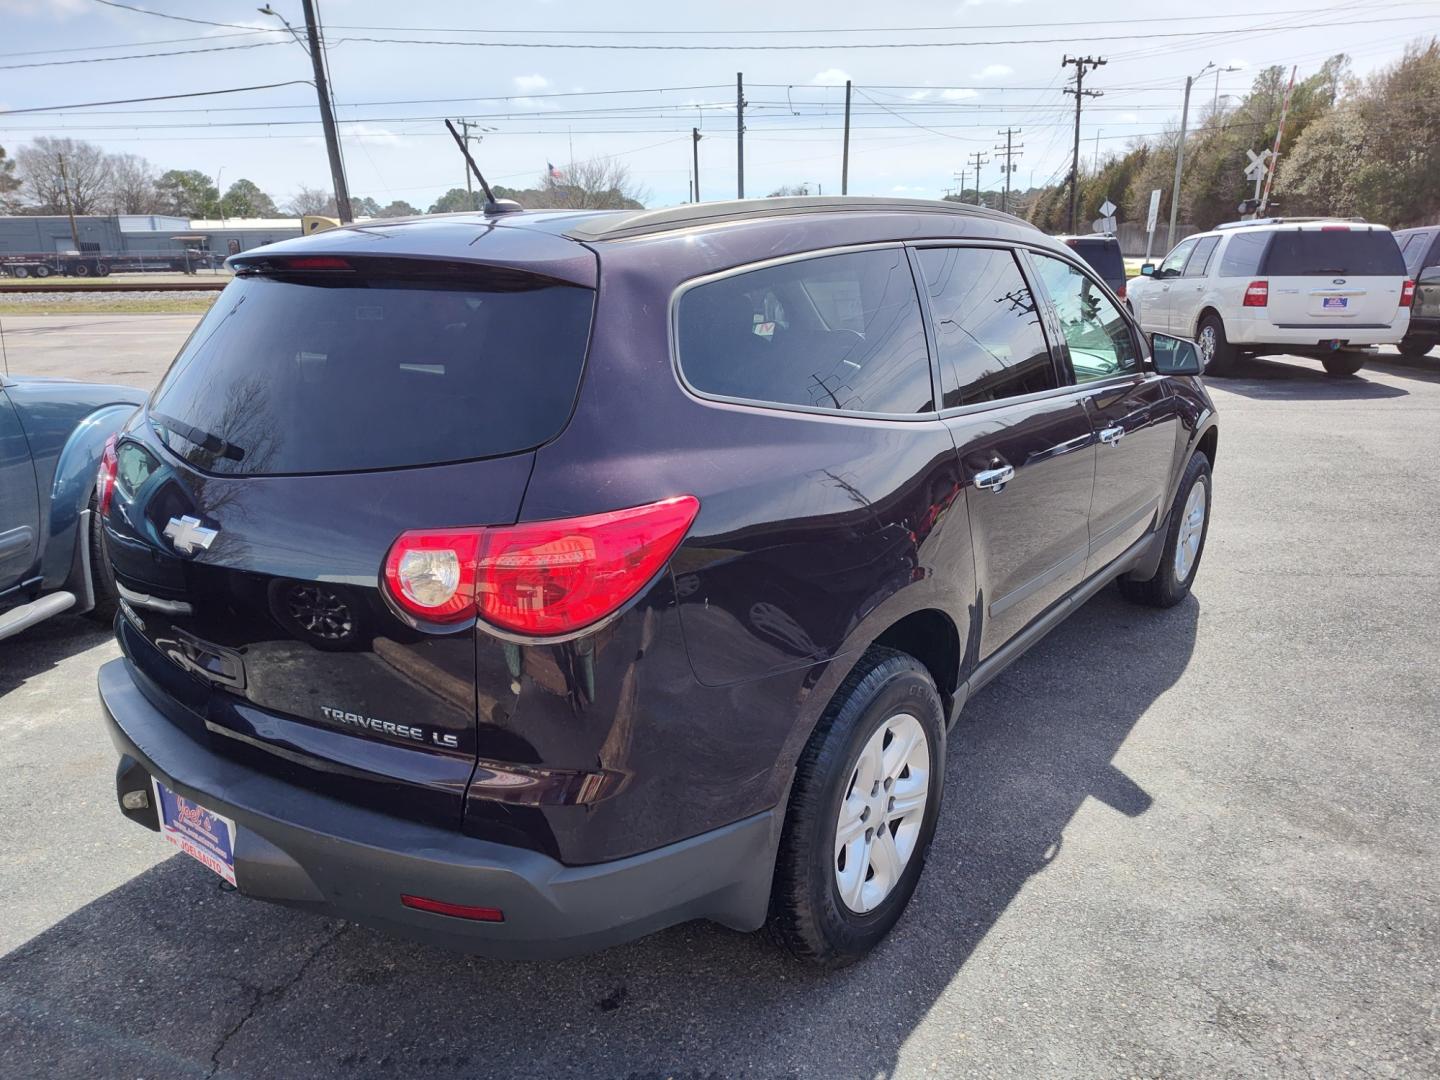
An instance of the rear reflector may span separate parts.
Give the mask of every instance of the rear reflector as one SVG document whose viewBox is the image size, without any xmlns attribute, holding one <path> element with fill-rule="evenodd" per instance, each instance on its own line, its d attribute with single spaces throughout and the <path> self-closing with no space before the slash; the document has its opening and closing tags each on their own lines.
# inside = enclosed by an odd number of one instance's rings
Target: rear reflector
<svg viewBox="0 0 1440 1080">
<path fill-rule="evenodd" d="M 501 909 L 457 904 L 402 893 L 401 900 L 403 905 L 413 909 L 459 918 L 489 922 L 504 922 L 504 915 Z"/>
<path fill-rule="evenodd" d="M 1414 280 L 1406 280 L 1403 284 L 1399 304 L 1402 307 L 1412 307 L 1416 284 Z"/>
<path fill-rule="evenodd" d="M 700 506 L 697 498 L 685 495 L 638 507 L 580 517 L 487 528 L 416 530 L 401 534 L 388 553 L 383 572 L 391 596 L 402 610 L 422 620 L 444 624 L 476 618 L 497 628 L 522 635 L 541 637 L 569 634 L 604 619 L 629 601 L 660 571 L 691 526 Z"/>
<path fill-rule="evenodd" d="M 112 434 L 105 443 L 98 467 L 96 485 L 96 495 L 98 506 L 98 513 L 103 517 L 108 513 L 113 497 L 118 464 L 116 447 L 118 438 Z"/>
<path fill-rule="evenodd" d="M 1260 280 L 1251 282 L 1246 288 L 1243 300 L 1243 307 L 1266 307 L 1268 303 L 1268 280 Z"/>
</svg>

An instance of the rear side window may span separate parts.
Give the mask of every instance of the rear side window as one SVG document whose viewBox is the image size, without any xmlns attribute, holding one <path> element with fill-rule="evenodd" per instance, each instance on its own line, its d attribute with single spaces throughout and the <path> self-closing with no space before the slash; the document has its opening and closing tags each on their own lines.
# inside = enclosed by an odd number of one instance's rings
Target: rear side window
<svg viewBox="0 0 1440 1080">
<path fill-rule="evenodd" d="M 928 353 L 915 284 L 904 249 L 894 248 L 832 255 L 796 261 L 737 274 L 696 286 L 683 293 L 677 312 L 678 359 L 686 381 L 699 392 L 756 402 L 847 412 L 910 415 L 934 410 Z"/>
<path fill-rule="evenodd" d="M 1397 243 L 1389 231 L 1341 229 L 1280 230 L 1276 232 L 1264 262 L 1264 274 L 1268 276 L 1313 276 L 1335 274 L 1350 276 L 1406 276 L 1405 265 Z"/>
<path fill-rule="evenodd" d="M 1429 232 L 1415 232 L 1405 237 L 1402 249 L 1402 254 L 1405 261 L 1407 273 L 1410 277 L 1416 277 L 1425 266 L 1426 256 L 1431 247 L 1431 242 L 1436 234 Z"/>
<path fill-rule="evenodd" d="M 1224 277 L 1253 277 L 1258 273 L 1260 264 L 1273 234 L 1265 232 L 1240 232 L 1230 236 L 1222 253 L 1219 276 Z"/>
<path fill-rule="evenodd" d="M 1208 236 L 1200 239 L 1189 259 L 1184 270 L 1184 277 L 1202 277 L 1206 275 L 1214 251 L 1220 240 L 1219 236 Z"/>
<path fill-rule="evenodd" d="M 979 248 L 927 248 L 918 253 L 930 303 L 939 352 L 943 407 L 947 408 L 1050 390 L 1058 385 L 1035 301 L 1010 251 Z"/>
<path fill-rule="evenodd" d="M 200 469 L 225 474 L 283 474 L 355 471 L 432 464 L 505 454 L 531 448 L 556 435 L 567 421 L 579 382 L 593 305 L 593 291 L 510 273 L 451 287 L 432 281 L 330 277 L 323 281 L 240 277 L 229 285 L 181 352 L 151 401 L 151 420 L 168 447 Z"/>
</svg>

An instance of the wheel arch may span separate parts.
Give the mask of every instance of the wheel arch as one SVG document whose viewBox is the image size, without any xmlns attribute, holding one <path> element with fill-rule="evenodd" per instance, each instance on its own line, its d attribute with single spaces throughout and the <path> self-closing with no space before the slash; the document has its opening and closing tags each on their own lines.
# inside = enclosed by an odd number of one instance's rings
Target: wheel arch
<svg viewBox="0 0 1440 1080">
<path fill-rule="evenodd" d="M 106 441 L 121 428 L 138 406 L 126 403 L 104 406 L 87 415 L 75 427 L 57 459 L 47 507 L 46 540 L 42 569 L 46 589 L 58 587 L 70 577 L 74 568 L 78 524 L 94 490 L 98 462 Z"/>
<path fill-rule="evenodd" d="M 1202 306 L 1197 314 L 1195 324 L 1193 330 L 1193 336 L 1198 337 L 1201 324 L 1207 315 L 1214 315 L 1220 323 L 1223 331 L 1225 325 L 1225 321 L 1223 316 L 1213 303 L 1207 302 Z"/>
</svg>

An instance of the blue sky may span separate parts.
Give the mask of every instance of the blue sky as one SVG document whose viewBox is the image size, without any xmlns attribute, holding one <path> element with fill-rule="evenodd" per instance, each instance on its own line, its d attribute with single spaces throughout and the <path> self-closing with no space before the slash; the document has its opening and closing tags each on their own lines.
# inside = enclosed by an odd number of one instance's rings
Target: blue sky
<svg viewBox="0 0 1440 1080">
<path fill-rule="evenodd" d="M 700 126 L 701 195 L 710 199 L 735 196 L 735 76 L 743 71 L 747 85 L 746 194 L 759 196 L 784 183 L 839 192 L 844 80 L 855 82 L 850 192 L 935 197 L 956 186 L 955 176 L 979 150 L 982 184 L 998 187 L 997 131 L 1014 126 L 1024 147 L 1013 182 L 1020 188 L 1062 175 L 1069 161 L 1073 100 L 1063 95 L 1062 56 L 1079 53 L 1109 57 L 1086 82 L 1106 95 L 1087 103 L 1081 139 L 1085 156 L 1121 148 L 1136 134 L 1159 131 L 1177 119 L 1185 76 L 1211 63 L 1240 70 L 1219 75 L 1218 93 L 1243 90 L 1258 66 L 1296 63 L 1304 76 L 1335 51 L 1348 51 L 1361 75 L 1396 59 L 1409 39 L 1440 30 L 1440 3 L 1336 0 L 1308 9 L 1300 0 L 1218 0 L 1199 6 L 1050 0 L 965 0 L 877 4 L 851 2 L 581 3 L 570 0 L 450 3 L 434 0 L 320 0 L 351 191 L 382 202 L 402 198 L 422 208 L 465 176 L 440 118 L 468 116 L 487 131 L 476 154 L 492 183 L 526 186 L 551 162 L 611 154 L 626 163 L 655 206 L 685 201 L 689 192 L 690 127 Z M 117 9 L 92 0 L 0 0 L 0 111 L 309 79 L 310 59 L 278 26 L 247 0 L 134 0 L 133 6 L 232 26 L 209 26 Z M 36 134 L 68 134 L 150 159 L 159 168 L 197 168 L 228 183 L 247 176 L 282 202 L 300 186 L 329 187 L 313 89 L 292 85 L 215 97 L 0 117 L 0 143 L 10 151 Z M 562 48 L 581 44 L 706 46 L 687 50 Z M 276 0 L 273 6 L 294 25 L 303 25 L 300 0 Z M 1199 81 L 1195 103 L 1207 107 L 1218 90 L 1214 74 Z M 186 54 L 135 59 L 95 60 L 161 51 Z"/>
</svg>

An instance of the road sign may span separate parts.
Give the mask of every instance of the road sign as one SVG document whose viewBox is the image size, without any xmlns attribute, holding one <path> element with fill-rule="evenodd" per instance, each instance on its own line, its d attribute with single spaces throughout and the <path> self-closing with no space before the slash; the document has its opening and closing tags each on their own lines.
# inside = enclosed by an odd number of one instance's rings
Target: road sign
<svg viewBox="0 0 1440 1080">
<path fill-rule="evenodd" d="M 1156 227 L 1162 190 L 1160 189 L 1153 189 L 1150 194 L 1146 228 L 1148 232 L 1153 232 Z"/>
<path fill-rule="evenodd" d="M 1244 175 L 1249 179 L 1256 179 L 1263 173 L 1272 154 L 1272 150 L 1264 149 L 1258 154 L 1251 150 L 1246 151 L 1248 163 L 1244 170 Z"/>
<path fill-rule="evenodd" d="M 1117 208 L 1107 197 L 1098 210 L 1098 212 L 1102 218 L 1112 218 L 1115 214 Z"/>
<path fill-rule="evenodd" d="M 1161 189 L 1151 189 L 1147 218 L 1147 240 L 1145 258 L 1149 262 L 1152 247 L 1154 234 L 1157 224 L 1159 207 L 1162 191 Z"/>
<path fill-rule="evenodd" d="M 1112 216 L 1095 219 L 1092 223 L 1092 232 L 1098 234 L 1113 234 L 1116 230 L 1116 218 Z"/>
</svg>

